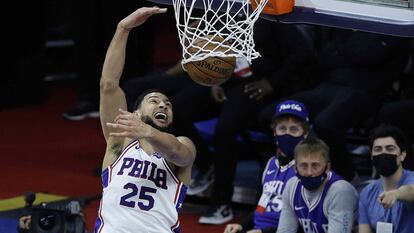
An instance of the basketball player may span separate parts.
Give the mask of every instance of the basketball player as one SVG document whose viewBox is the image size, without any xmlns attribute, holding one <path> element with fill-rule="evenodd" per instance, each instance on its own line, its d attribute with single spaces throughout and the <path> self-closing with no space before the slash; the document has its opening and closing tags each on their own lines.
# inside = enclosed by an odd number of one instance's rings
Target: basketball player
<svg viewBox="0 0 414 233">
<path fill-rule="evenodd" d="M 297 175 L 288 181 L 283 194 L 283 208 L 280 219 L 277 233 L 296 233 L 299 225 L 300 225 L 305 233 L 351 233 L 356 215 L 358 200 L 358 193 L 352 185 L 330 170 L 329 148 L 321 139 L 305 139 L 295 147 L 295 163 Z"/>
<path fill-rule="evenodd" d="M 294 148 L 299 142 L 308 136 L 310 126 L 308 114 L 306 108 L 302 103 L 290 100 L 279 103 L 276 107 L 271 126 L 274 134 L 277 147 L 276 155 L 271 157 L 268 161 L 262 176 L 263 190 L 252 219 L 247 220 L 242 224 L 228 224 L 225 229 L 224 233 L 240 233 L 244 232 L 253 233 L 275 233 L 277 228 L 281 211 L 283 206 L 282 199 L 282 193 L 288 180 L 296 175 L 294 156 Z"/>
<path fill-rule="evenodd" d="M 152 15 L 166 12 L 166 9 L 161 9 L 157 7 L 149 8 L 144 7 L 137 10 L 119 22 L 105 58 L 100 85 L 100 113 L 102 128 L 107 145 L 102 167 L 103 193 L 98 216 L 95 226 L 95 232 L 103 233 L 122 232 L 130 233 L 134 232 L 158 232 L 162 233 L 173 232 L 179 232 L 178 212 L 184 199 L 186 188 L 190 181 L 191 169 L 195 156 L 195 148 L 191 140 L 185 137 L 176 137 L 166 132 L 173 121 L 172 106 L 168 97 L 159 91 L 151 90 L 143 93 L 137 100 L 136 109 L 133 113 L 124 111 L 127 107 L 125 95 L 119 86 L 120 78 L 123 70 L 127 41 L 130 30 L 142 24 Z"/>
</svg>

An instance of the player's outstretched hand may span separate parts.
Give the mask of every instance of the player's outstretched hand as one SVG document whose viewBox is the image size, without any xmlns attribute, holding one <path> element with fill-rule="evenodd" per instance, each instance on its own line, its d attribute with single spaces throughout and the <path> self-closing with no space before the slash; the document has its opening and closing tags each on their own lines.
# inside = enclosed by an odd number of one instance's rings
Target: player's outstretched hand
<svg viewBox="0 0 414 233">
<path fill-rule="evenodd" d="M 167 12 L 167 8 L 161 8 L 154 6 L 156 7 L 143 7 L 138 9 L 129 15 L 119 22 L 118 26 L 128 31 L 135 27 L 136 27 L 142 24 L 151 16 L 155 14 L 159 14 Z"/>
<path fill-rule="evenodd" d="M 110 132 L 109 136 L 120 137 L 125 137 L 133 139 L 138 139 L 147 137 L 150 135 L 152 127 L 142 121 L 141 117 L 141 113 L 138 111 L 132 113 L 119 108 L 119 115 L 115 119 L 114 123 L 106 122 L 107 126 L 116 130 L 116 132 Z"/>
<path fill-rule="evenodd" d="M 390 191 L 384 192 L 380 194 L 378 198 L 378 202 L 383 205 L 383 207 L 387 209 L 392 207 L 397 200 L 397 195 L 396 190 L 392 190 Z"/>
</svg>

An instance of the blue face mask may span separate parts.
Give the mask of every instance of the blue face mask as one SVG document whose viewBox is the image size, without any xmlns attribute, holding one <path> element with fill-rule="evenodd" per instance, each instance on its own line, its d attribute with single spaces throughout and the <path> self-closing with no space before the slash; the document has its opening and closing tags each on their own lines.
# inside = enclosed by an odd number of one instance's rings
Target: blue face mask
<svg viewBox="0 0 414 233">
<path fill-rule="evenodd" d="M 285 165 L 291 161 L 294 157 L 294 150 L 296 145 L 305 138 L 304 137 L 304 136 L 295 137 L 289 134 L 279 135 L 281 136 L 275 135 L 275 140 L 276 144 L 280 150 L 285 156 L 281 155 L 278 156 L 279 161 L 281 165 Z"/>
<path fill-rule="evenodd" d="M 326 178 L 327 177 L 326 170 L 326 168 L 323 173 L 321 175 L 314 177 L 309 177 L 301 176 L 298 172 L 296 175 L 299 179 L 301 183 L 306 189 L 311 191 L 316 189 L 321 186 L 321 185 Z"/>
</svg>

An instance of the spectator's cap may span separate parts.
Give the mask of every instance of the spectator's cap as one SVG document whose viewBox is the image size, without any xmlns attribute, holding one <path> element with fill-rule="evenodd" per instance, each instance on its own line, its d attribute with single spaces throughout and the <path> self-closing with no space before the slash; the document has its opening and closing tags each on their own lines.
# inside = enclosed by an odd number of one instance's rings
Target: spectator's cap
<svg viewBox="0 0 414 233">
<path fill-rule="evenodd" d="M 292 100 L 287 100 L 280 103 L 276 106 L 275 112 L 271 120 L 275 120 L 278 116 L 279 117 L 283 115 L 293 115 L 306 122 L 309 123 L 309 118 L 307 110 L 304 104 L 300 102 Z"/>
</svg>

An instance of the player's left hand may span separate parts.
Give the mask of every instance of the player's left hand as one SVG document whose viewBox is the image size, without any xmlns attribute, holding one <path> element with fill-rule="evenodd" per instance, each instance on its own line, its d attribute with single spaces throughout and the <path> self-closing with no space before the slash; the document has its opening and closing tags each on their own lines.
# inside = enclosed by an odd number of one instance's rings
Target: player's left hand
<svg viewBox="0 0 414 233">
<path fill-rule="evenodd" d="M 121 137 L 125 137 L 133 139 L 138 139 L 147 137 L 150 135 L 152 127 L 142 121 L 141 117 L 141 113 L 138 111 L 132 113 L 124 110 L 123 109 L 119 109 L 120 114 L 116 117 L 114 123 L 106 123 L 108 127 L 119 130 L 116 132 L 110 132 L 110 136 Z"/>
<path fill-rule="evenodd" d="M 380 204 L 382 204 L 384 208 L 391 208 L 397 200 L 398 199 L 397 194 L 397 190 L 390 190 L 392 191 L 387 191 L 380 194 L 377 200 Z"/>
<path fill-rule="evenodd" d="M 260 100 L 267 95 L 271 94 L 273 91 L 273 89 L 271 85 L 267 79 L 264 78 L 257 81 L 255 81 L 245 85 L 245 87 L 244 92 L 248 94 L 250 99 Z"/>
</svg>

